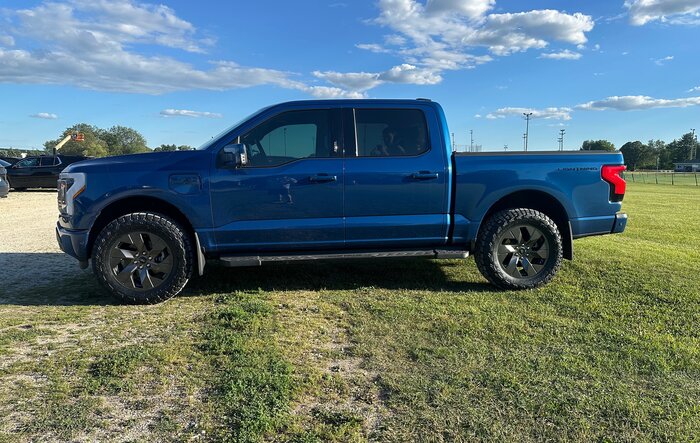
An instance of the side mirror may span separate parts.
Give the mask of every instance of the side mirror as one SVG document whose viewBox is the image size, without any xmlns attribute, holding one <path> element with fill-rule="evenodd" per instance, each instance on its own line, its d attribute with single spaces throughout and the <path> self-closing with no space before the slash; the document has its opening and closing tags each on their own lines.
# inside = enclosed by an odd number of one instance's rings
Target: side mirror
<svg viewBox="0 0 700 443">
<path fill-rule="evenodd" d="M 223 147 L 223 162 L 224 166 L 231 167 L 235 167 L 246 166 L 248 163 L 248 159 L 246 147 L 244 144 L 231 144 Z"/>
</svg>

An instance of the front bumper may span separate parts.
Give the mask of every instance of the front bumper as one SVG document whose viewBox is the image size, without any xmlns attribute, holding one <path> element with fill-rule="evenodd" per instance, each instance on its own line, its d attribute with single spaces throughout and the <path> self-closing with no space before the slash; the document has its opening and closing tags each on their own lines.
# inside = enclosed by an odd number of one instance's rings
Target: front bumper
<svg viewBox="0 0 700 443">
<path fill-rule="evenodd" d="M 9 193 L 9 183 L 5 180 L 1 178 L 0 179 L 0 198 L 7 197 L 8 193 Z"/>
<path fill-rule="evenodd" d="M 69 230 L 57 225 L 56 230 L 56 235 L 59 246 L 62 251 L 72 256 L 81 262 L 81 265 L 87 265 L 88 258 L 87 253 L 87 248 L 89 232 L 88 230 Z"/>
</svg>

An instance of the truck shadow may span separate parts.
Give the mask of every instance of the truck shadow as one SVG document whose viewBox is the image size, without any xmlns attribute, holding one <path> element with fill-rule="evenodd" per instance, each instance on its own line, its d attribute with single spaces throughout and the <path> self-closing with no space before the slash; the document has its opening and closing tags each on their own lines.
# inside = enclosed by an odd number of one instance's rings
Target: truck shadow
<svg viewBox="0 0 700 443">
<path fill-rule="evenodd" d="M 204 277 L 195 279 L 187 286 L 190 293 L 203 294 L 214 292 L 249 291 L 263 290 L 267 291 L 294 290 L 355 290 L 369 287 L 392 290 L 417 290 L 455 292 L 473 292 L 494 291 L 495 288 L 479 277 L 480 281 L 460 281 L 449 278 L 449 268 L 465 266 L 464 261 L 452 260 L 433 260 L 409 258 L 393 259 L 355 260 L 282 264 L 268 264 L 261 267 L 241 268 L 229 268 L 218 266 L 208 266 Z"/>
<path fill-rule="evenodd" d="M 208 264 L 204 276 L 193 278 L 179 297 L 205 296 L 214 293 L 241 291 L 342 290 L 355 290 L 368 287 L 392 290 L 418 290 L 452 292 L 473 292 L 494 291 L 493 287 L 483 281 L 459 281 L 448 278 L 450 268 L 464 265 L 464 261 L 413 259 L 387 259 L 275 264 L 249 268 L 229 268 Z M 73 259 L 62 253 L 0 253 L 0 305 L 55 306 L 93 305 L 97 306 L 120 305 L 120 301 L 110 295 L 97 281 L 89 270 L 81 270 Z"/>
</svg>

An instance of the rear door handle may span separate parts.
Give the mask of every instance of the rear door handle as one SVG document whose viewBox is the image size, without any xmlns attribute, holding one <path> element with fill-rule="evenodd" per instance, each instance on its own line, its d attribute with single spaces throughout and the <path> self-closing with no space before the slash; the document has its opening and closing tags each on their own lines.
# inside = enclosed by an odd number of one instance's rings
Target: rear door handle
<svg viewBox="0 0 700 443">
<path fill-rule="evenodd" d="M 426 180 L 437 179 L 438 177 L 438 173 L 436 172 L 424 171 L 420 171 L 415 173 L 411 174 L 411 178 L 413 179 L 420 180 Z"/>
<path fill-rule="evenodd" d="M 337 176 L 323 173 L 320 173 L 309 177 L 309 181 L 315 183 L 332 182 L 337 180 Z"/>
</svg>

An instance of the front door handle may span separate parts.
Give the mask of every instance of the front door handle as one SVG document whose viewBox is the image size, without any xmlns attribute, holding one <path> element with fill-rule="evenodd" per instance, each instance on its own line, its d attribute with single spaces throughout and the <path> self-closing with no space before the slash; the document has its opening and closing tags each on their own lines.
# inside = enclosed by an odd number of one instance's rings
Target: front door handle
<svg viewBox="0 0 700 443">
<path fill-rule="evenodd" d="M 413 179 L 420 180 L 426 180 L 437 179 L 438 177 L 438 173 L 436 172 L 424 171 L 420 171 L 415 173 L 411 174 L 411 178 Z"/>
<path fill-rule="evenodd" d="M 337 180 L 337 176 L 323 173 L 320 173 L 309 177 L 309 181 L 315 183 L 332 182 Z"/>
</svg>

